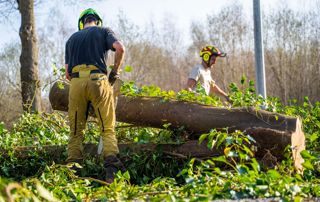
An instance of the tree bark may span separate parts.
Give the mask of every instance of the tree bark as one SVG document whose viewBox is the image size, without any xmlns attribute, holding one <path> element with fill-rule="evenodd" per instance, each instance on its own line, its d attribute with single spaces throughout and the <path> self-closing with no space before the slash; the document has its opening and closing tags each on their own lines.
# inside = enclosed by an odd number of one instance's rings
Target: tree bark
<svg viewBox="0 0 320 202">
<path fill-rule="evenodd" d="M 184 130 L 194 134 L 199 134 L 206 133 L 215 128 L 219 130 L 226 128 L 231 132 L 237 130 L 241 130 L 250 135 L 255 139 L 258 150 L 256 154 L 260 157 L 270 153 L 274 156 L 281 159 L 283 158 L 285 148 L 290 144 L 292 151 L 296 169 L 302 169 L 301 163 L 303 162 L 300 152 L 305 149 L 305 137 L 302 131 L 301 120 L 297 118 L 269 112 L 262 110 L 256 110 L 252 107 L 244 108 L 234 108 L 230 109 L 213 107 L 199 104 L 172 100 L 165 101 L 161 98 L 149 97 L 127 97 L 119 94 L 116 111 L 117 121 L 129 123 L 142 126 L 161 128 L 166 124 L 170 123 L 170 129 L 184 127 Z M 67 111 L 68 105 L 68 93 L 69 87 L 67 83 L 64 84 L 64 89 L 60 89 L 56 82 L 51 89 L 49 97 L 52 107 L 56 110 Z"/>
<path fill-rule="evenodd" d="M 21 77 L 22 99 L 23 109 L 26 111 L 30 111 L 34 112 L 37 111 L 41 111 L 41 94 L 39 77 L 38 72 L 38 52 L 36 32 L 35 24 L 34 11 L 34 0 L 24 0 L 22 1 L 18 1 L 18 8 L 21 15 L 21 25 L 19 33 L 21 41 L 22 49 L 20 58 L 21 70 L 20 68 Z"/>
<path fill-rule="evenodd" d="M 206 158 L 212 156 L 216 156 L 221 155 L 224 153 L 215 149 L 211 150 L 208 149 L 205 140 L 202 144 L 198 144 L 198 140 L 192 140 L 182 144 L 156 144 L 150 143 L 146 144 L 126 143 L 122 143 L 118 144 L 119 150 L 122 151 L 127 151 L 129 150 L 133 152 L 148 151 L 156 151 L 160 149 L 162 152 L 174 155 L 179 156 L 202 158 Z M 66 151 L 67 145 L 48 145 L 40 148 L 36 146 L 32 147 L 33 146 L 19 146 L 14 148 L 15 156 L 19 158 L 26 158 L 30 156 L 30 152 L 46 153 L 54 159 L 61 159 L 62 153 Z M 84 144 L 84 152 L 93 156 L 97 155 L 98 146 L 95 144 Z M 8 151 L 0 148 L 0 154 L 4 157 L 8 157 Z"/>
</svg>

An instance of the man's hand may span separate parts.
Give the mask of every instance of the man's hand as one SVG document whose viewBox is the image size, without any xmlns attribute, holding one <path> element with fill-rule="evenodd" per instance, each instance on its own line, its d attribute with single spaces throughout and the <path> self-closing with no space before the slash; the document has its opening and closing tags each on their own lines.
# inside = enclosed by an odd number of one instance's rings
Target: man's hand
<svg viewBox="0 0 320 202">
<path fill-rule="evenodd" d="M 113 44 L 113 48 L 115 49 L 115 53 L 114 62 L 112 70 L 109 75 L 109 82 L 112 87 L 113 85 L 118 78 L 119 78 L 120 72 L 121 71 L 119 67 L 120 67 L 123 61 L 124 56 L 125 52 L 125 49 L 123 45 L 120 41 L 115 41 Z"/>
<path fill-rule="evenodd" d="M 109 76 L 108 80 L 111 86 L 113 86 L 113 85 L 118 78 L 119 80 L 119 73 L 115 71 L 112 70 L 109 75 Z"/>
</svg>

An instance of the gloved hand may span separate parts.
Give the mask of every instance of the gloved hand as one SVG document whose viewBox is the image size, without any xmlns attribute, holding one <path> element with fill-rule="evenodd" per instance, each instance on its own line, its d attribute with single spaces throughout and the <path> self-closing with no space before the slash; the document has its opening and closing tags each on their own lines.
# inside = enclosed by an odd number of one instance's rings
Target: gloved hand
<svg viewBox="0 0 320 202">
<path fill-rule="evenodd" d="M 119 73 L 115 71 L 112 70 L 109 75 L 109 76 L 108 80 L 111 86 L 113 86 L 113 85 L 118 78 L 119 80 Z"/>
</svg>

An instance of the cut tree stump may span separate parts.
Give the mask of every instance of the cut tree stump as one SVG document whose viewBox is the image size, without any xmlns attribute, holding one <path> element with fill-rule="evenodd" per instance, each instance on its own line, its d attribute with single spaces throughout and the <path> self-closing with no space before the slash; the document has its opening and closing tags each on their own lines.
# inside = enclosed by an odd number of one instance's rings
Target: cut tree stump
<svg viewBox="0 0 320 202">
<path fill-rule="evenodd" d="M 302 128 L 301 120 L 298 118 L 270 112 L 262 110 L 257 110 L 252 107 L 234 108 L 229 109 L 225 108 L 220 108 L 194 103 L 171 100 L 165 100 L 155 97 L 130 97 L 119 95 L 119 85 L 116 85 L 114 94 L 118 96 L 116 112 L 117 121 L 142 126 L 161 128 L 166 124 L 170 124 L 169 129 L 177 129 L 182 127 L 188 132 L 194 134 L 201 134 L 209 132 L 212 128 L 220 130 L 226 128 L 231 132 L 236 130 L 240 130 L 252 136 L 256 141 L 257 150 L 256 155 L 261 158 L 267 154 L 271 154 L 279 160 L 283 159 L 285 148 L 290 144 L 296 170 L 302 170 L 303 159 L 299 153 L 305 149 L 305 137 Z M 63 83 L 64 89 L 58 88 L 58 83 L 55 83 L 50 90 L 49 99 L 54 110 L 68 111 L 68 101 L 69 83 Z"/>
</svg>

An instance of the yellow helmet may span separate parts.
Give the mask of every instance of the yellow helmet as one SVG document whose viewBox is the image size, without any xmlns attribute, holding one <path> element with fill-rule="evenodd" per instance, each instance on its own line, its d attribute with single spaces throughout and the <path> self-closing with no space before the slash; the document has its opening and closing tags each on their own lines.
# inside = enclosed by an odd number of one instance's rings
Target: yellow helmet
<svg viewBox="0 0 320 202">
<path fill-rule="evenodd" d="M 202 57 L 204 61 L 208 64 L 209 64 L 211 57 L 211 56 L 215 55 L 213 56 L 225 57 L 226 55 L 226 53 L 222 52 L 216 47 L 211 45 L 208 45 L 204 47 L 200 52 L 200 57 Z"/>
<path fill-rule="evenodd" d="M 84 22 L 85 18 L 89 16 L 90 15 L 91 15 L 97 20 L 97 24 L 98 26 L 102 26 L 102 20 L 98 14 L 94 9 L 90 8 L 87 9 L 81 12 L 78 22 L 78 29 L 81 30 L 84 28 Z"/>
</svg>

